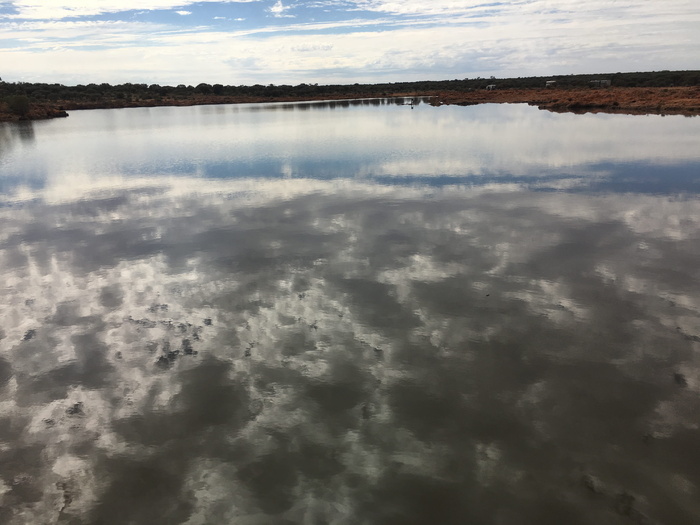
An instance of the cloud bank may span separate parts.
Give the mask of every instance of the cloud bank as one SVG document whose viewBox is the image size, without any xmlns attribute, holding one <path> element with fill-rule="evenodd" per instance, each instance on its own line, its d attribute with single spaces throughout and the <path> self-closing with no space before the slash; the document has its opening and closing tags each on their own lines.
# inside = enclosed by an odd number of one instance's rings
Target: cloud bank
<svg viewBox="0 0 700 525">
<path fill-rule="evenodd" d="M 10 1 L 0 13 L 0 28 L 4 34 L 0 57 L 6 66 L 2 76 L 8 80 L 43 80 L 69 83 L 90 82 L 224 83 L 228 84 L 330 82 L 342 83 L 457 78 L 480 76 L 513 76 L 695 68 L 695 51 L 700 44 L 696 28 L 700 22 L 700 5 L 688 0 L 600 2 L 545 1 L 537 0 L 490 4 L 452 1 L 424 2 L 355 1 L 290 3 L 261 1 L 243 2 L 174 2 L 170 0 L 154 0 L 144 3 Z M 332 45 L 332 49 L 321 49 L 313 59 L 295 49 Z M 247 60 L 260 65 L 256 69 L 227 66 Z M 101 27 L 98 33 L 87 28 L 89 24 Z M 187 11 L 189 16 L 172 16 Z"/>
</svg>

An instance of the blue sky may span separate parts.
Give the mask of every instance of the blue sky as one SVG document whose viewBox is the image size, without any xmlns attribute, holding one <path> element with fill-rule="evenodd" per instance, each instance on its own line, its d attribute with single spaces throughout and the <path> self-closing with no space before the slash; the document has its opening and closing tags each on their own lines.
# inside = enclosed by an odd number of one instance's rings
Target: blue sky
<svg viewBox="0 0 700 525">
<path fill-rule="evenodd" d="M 446 79 L 674 69 L 700 69 L 700 0 L 519 0 L 496 2 L 473 0 L 275 0 L 220 1 L 154 0 L 0 0 L 0 77 L 6 81 L 57 82 L 66 84 L 130 82 L 172 84 L 222 83 L 235 85 L 246 84 L 352 83 Z"/>
</svg>

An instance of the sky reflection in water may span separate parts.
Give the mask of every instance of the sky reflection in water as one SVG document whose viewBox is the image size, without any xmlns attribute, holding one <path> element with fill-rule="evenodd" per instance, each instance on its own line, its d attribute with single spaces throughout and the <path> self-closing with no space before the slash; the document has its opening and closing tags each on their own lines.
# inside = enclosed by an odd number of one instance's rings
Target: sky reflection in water
<svg viewBox="0 0 700 525">
<path fill-rule="evenodd" d="M 700 203 L 696 195 L 698 119 L 555 115 L 520 106 L 415 109 L 386 105 L 334 108 L 211 107 L 74 113 L 68 120 L 1 129 L 2 203 L 0 210 L 0 286 L 0 521 L 4 523 L 169 523 L 505 524 L 696 523 L 699 518 L 700 302 Z"/>
</svg>

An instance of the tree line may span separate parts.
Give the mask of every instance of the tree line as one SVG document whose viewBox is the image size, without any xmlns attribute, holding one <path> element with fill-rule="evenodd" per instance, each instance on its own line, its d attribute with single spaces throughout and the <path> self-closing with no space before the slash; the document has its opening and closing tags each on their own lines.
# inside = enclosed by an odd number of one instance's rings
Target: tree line
<svg viewBox="0 0 700 525">
<path fill-rule="evenodd" d="M 555 80 L 558 87 L 567 88 L 589 87 L 592 80 L 610 80 L 612 87 L 653 87 L 700 86 L 700 71 L 660 71 L 653 72 L 559 75 L 545 77 L 489 78 L 471 78 L 437 81 L 425 81 L 367 84 L 321 85 L 304 83 L 297 85 L 230 85 L 201 83 L 195 86 L 182 84 L 175 86 L 153 84 L 129 83 L 112 85 L 107 83 L 69 86 L 57 83 L 0 82 L 0 98 L 10 111 L 18 115 L 26 114 L 31 103 L 96 103 L 110 101 L 120 105 L 138 104 L 145 101 L 174 101 L 208 97 L 269 99 L 290 98 L 339 98 L 353 96 L 386 96 L 400 93 L 404 94 L 446 91 L 466 91 L 482 89 L 494 83 L 498 89 L 518 88 L 523 89 L 542 88 L 547 80 Z"/>
</svg>

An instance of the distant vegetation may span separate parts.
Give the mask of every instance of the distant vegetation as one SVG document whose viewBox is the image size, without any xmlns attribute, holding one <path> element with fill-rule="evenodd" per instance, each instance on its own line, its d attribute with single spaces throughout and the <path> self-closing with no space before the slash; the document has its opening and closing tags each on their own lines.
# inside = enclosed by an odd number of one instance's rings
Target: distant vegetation
<svg viewBox="0 0 700 525">
<path fill-rule="evenodd" d="M 591 80 L 610 80 L 613 87 L 655 87 L 700 86 L 700 71 L 662 71 L 654 72 L 577 75 L 558 75 L 545 77 L 491 78 L 482 78 L 373 84 L 321 85 L 316 84 L 232 86 L 219 84 L 208 84 L 168 86 L 129 83 L 112 85 L 106 83 L 69 86 L 57 84 L 18 82 L 0 82 L 0 112 L 22 118 L 32 118 L 30 107 L 44 107 L 56 110 L 96 107 L 122 107 L 144 105 L 156 105 L 198 103 L 209 103 L 252 100 L 311 99 L 387 96 L 401 94 L 480 90 L 491 84 L 496 84 L 498 89 L 517 88 L 523 89 L 542 88 L 547 80 L 555 80 L 558 88 L 576 88 L 589 87 Z"/>
<path fill-rule="evenodd" d="M 29 97 L 26 95 L 13 94 L 4 97 L 4 102 L 8 109 L 11 113 L 18 116 L 23 117 L 27 115 L 29 111 Z"/>
</svg>

